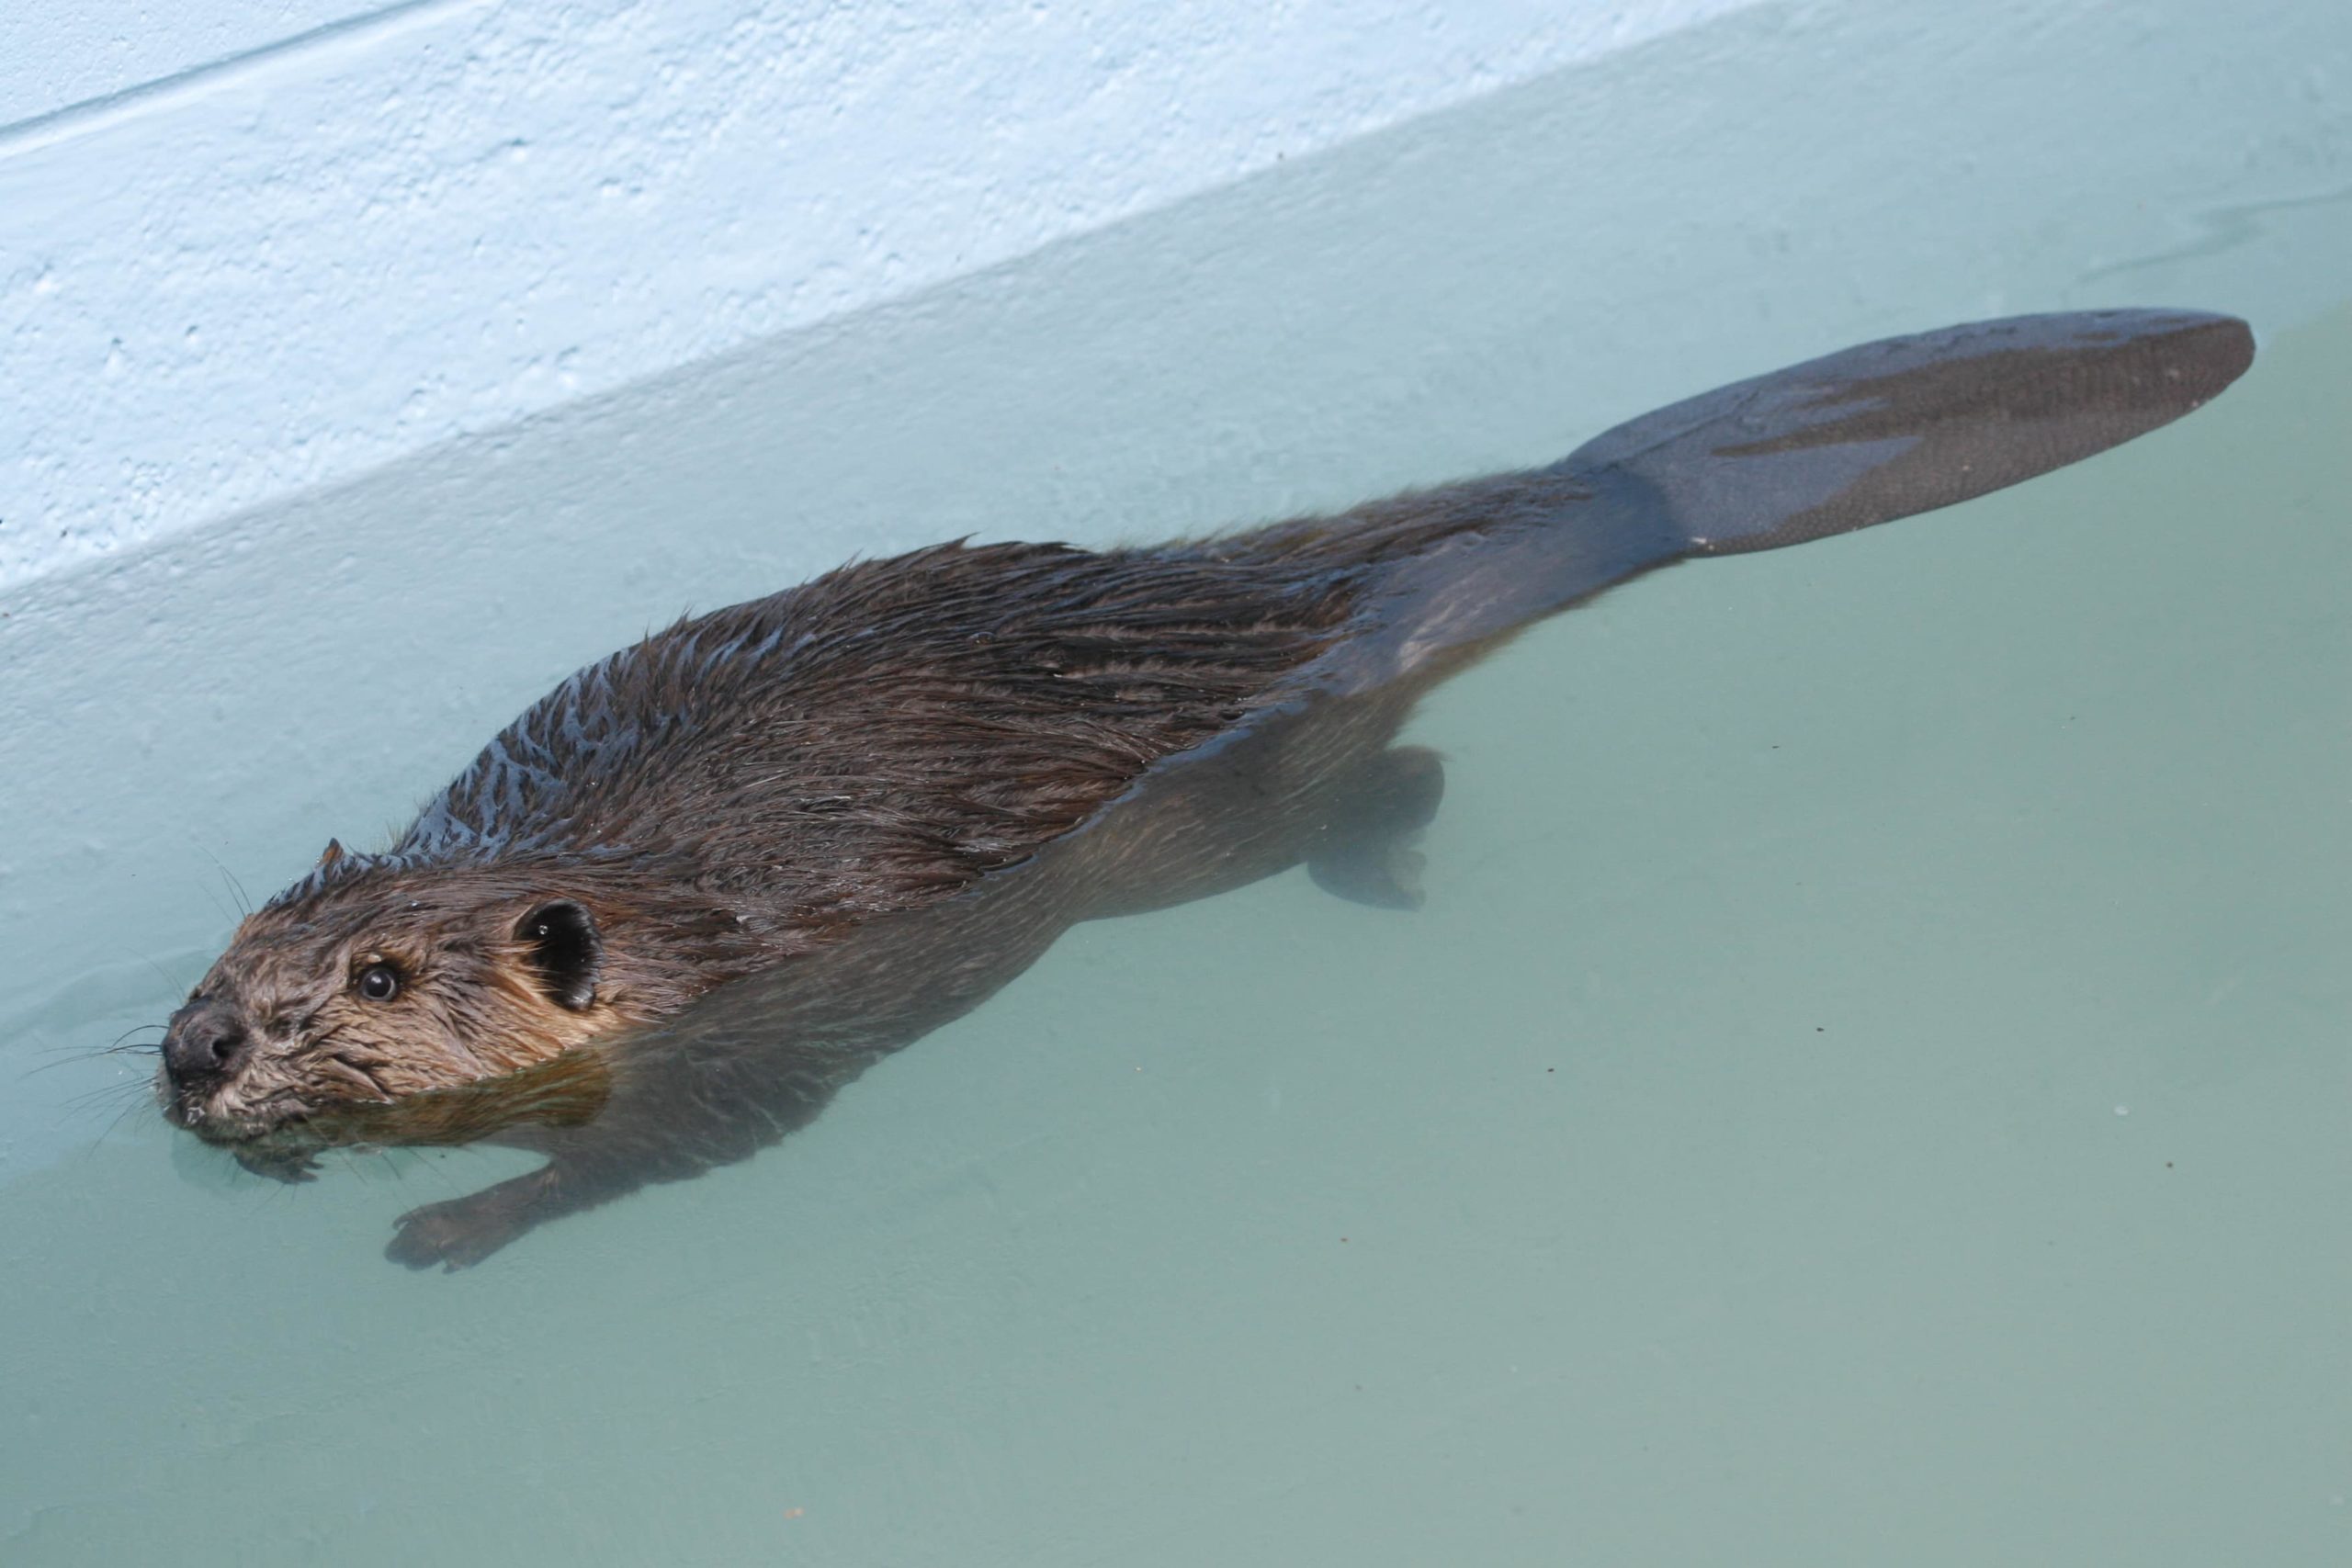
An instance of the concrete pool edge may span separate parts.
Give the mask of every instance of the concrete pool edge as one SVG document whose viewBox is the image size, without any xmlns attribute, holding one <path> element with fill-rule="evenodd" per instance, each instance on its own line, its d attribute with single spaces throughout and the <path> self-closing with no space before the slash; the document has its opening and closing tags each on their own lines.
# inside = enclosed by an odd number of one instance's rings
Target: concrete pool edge
<svg viewBox="0 0 2352 1568">
<path fill-rule="evenodd" d="M 1375 6 L 1006 15 L 918 0 L 885 15 L 838 6 L 617 7 L 417 0 L 378 6 L 214 62 L 197 58 L 184 69 L 0 124 L 0 205 L 14 231 L 0 255 L 0 426 L 19 434 L 0 478 L 0 588 L 25 582 L 742 346 L 871 308 L 1308 155 L 1755 4 L 1758 0 L 1660 0 L 1450 13 L 1396 0 Z"/>
</svg>

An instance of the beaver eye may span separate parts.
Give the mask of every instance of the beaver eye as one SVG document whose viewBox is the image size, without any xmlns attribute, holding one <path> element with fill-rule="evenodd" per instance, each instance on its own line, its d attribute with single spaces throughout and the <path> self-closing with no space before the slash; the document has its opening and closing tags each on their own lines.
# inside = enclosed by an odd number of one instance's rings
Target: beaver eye
<svg viewBox="0 0 2352 1568">
<path fill-rule="evenodd" d="M 389 1001 L 399 990 L 401 980 L 398 972 L 390 964 L 376 963 L 362 970 L 356 981 L 356 987 L 362 998 L 372 1002 Z"/>
</svg>

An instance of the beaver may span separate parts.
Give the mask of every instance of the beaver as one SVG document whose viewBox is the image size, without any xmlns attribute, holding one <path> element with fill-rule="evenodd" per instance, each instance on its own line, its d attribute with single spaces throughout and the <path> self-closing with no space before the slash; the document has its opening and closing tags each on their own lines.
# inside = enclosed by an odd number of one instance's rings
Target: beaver
<svg viewBox="0 0 2352 1568">
<path fill-rule="evenodd" d="M 1419 902 L 1415 838 L 1439 806 L 1442 763 L 1395 739 L 1423 693 L 1533 621 L 1674 561 L 1796 545 L 1955 502 L 2075 461 L 2180 417 L 2220 392 L 2252 363 L 2252 334 L 2234 318 L 2171 310 L 2012 317 L 1866 344 L 1679 402 L 1613 429 L 1554 465 L 1409 492 L 1341 513 L 1140 548 L 956 542 L 845 566 L 796 588 L 683 621 L 576 673 L 503 730 L 386 850 L 362 854 L 331 841 L 310 872 L 250 915 L 166 1027 L 157 1089 L 167 1119 L 272 1177 L 305 1179 L 319 1150 L 340 1144 L 448 1144 L 493 1134 L 549 1154 L 535 1173 L 403 1217 L 390 1254 L 402 1263 L 468 1265 L 542 1220 L 745 1155 L 804 1122 L 865 1066 L 972 1006 L 1020 971 L 1072 922 L 1199 898 L 1299 864 L 1340 897 L 1402 908 Z"/>
</svg>

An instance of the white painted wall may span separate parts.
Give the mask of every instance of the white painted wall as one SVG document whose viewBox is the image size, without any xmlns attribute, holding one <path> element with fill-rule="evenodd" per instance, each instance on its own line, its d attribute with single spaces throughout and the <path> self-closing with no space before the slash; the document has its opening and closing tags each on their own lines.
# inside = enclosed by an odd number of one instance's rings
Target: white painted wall
<svg viewBox="0 0 2352 1568">
<path fill-rule="evenodd" d="M 0 586 L 27 580 L 476 431 L 965 273 L 1385 126 L 1749 3 L 1753 0 L 1170 0 L 1167 4 L 968 4 L 952 0 L 423 0 L 370 9 L 328 0 L 194 0 L 183 8 L 107 1 L 0 8 Z"/>
<path fill-rule="evenodd" d="M 27 120 L 157 87 L 189 73 L 265 51 L 282 48 L 320 28 L 359 20 L 404 6 L 371 6 L 363 0 L 211 0 L 210 4 L 145 0 L 31 0 L 0 8 L 0 125 L 17 130 Z"/>
</svg>

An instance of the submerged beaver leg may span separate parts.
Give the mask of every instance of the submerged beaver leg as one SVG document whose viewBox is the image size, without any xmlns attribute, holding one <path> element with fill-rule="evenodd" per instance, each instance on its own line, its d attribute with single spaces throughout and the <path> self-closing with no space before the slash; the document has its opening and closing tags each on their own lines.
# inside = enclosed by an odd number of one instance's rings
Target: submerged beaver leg
<svg viewBox="0 0 2352 1568">
<path fill-rule="evenodd" d="M 401 1214 L 396 1222 L 396 1235 L 384 1251 L 388 1259 L 419 1269 L 439 1265 L 451 1272 L 481 1261 L 537 1223 L 548 1190 L 554 1185 L 552 1165 L 460 1198 L 422 1206 Z"/>
<path fill-rule="evenodd" d="M 384 1251 L 388 1259 L 419 1269 L 438 1265 L 452 1272 L 480 1262 L 541 1223 L 605 1201 L 640 1185 L 638 1179 L 616 1171 L 599 1171 L 580 1162 L 558 1158 L 540 1168 L 457 1199 L 428 1204 L 407 1212 L 395 1222 L 396 1234 Z"/>
<path fill-rule="evenodd" d="M 1310 874 L 1318 886 L 1341 897 L 1377 908 L 1418 908 L 1424 899 L 1420 881 L 1425 858 L 1412 846 L 1434 816 L 1444 791 L 1443 762 L 1436 752 L 1425 747 L 1399 747 L 1382 752 L 1362 767 L 1349 782 L 1331 818 L 1321 826 L 1305 858 Z"/>
</svg>

